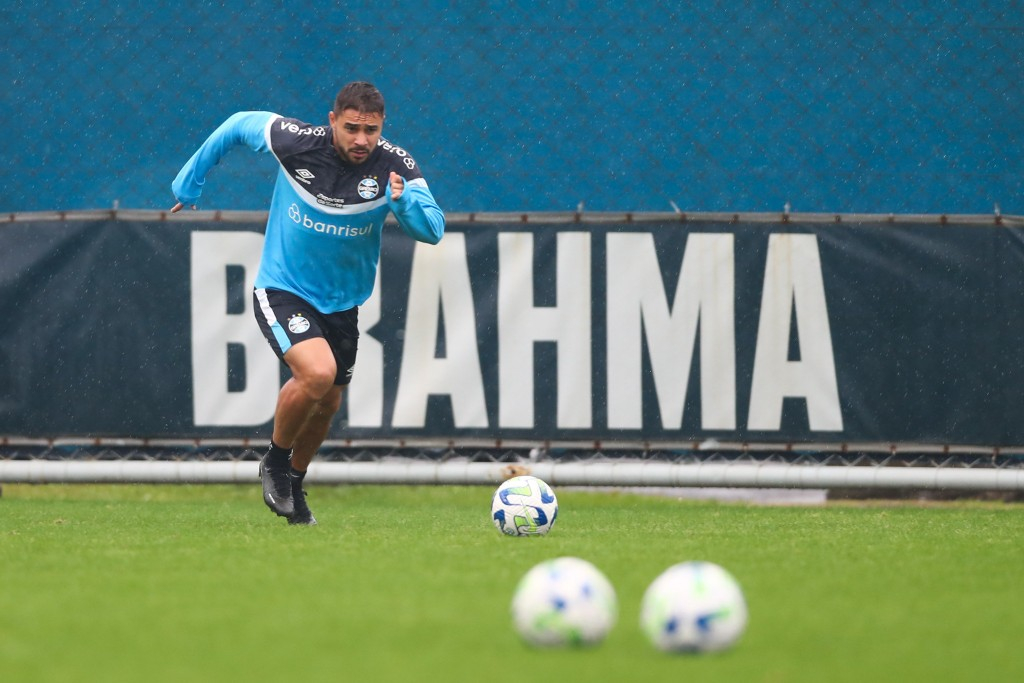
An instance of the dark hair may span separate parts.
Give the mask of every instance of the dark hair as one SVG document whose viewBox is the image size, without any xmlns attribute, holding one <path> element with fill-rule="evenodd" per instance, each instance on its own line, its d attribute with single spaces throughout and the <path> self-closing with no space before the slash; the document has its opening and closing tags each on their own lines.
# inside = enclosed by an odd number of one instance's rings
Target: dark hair
<svg viewBox="0 0 1024 683">
<path fill-rule="evenodd" d="M 369 82 L 358 81 L 348 83 L 339 92 L 335 100 L 334 111 L 337 115 L 348 109 L 354 109 L 361 113 L 377 113 L 384 114 L 384 97 L 377 88 Z"/>
</svg>

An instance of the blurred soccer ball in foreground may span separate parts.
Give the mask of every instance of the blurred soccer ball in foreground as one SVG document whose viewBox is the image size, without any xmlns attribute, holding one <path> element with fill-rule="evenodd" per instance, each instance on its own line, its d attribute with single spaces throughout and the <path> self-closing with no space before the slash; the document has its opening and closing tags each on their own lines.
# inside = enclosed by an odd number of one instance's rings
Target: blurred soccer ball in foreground
<svg viewBox="0 0 1024 683">
<path fill-rule="evenodd" d="M 602 642 L 616 622 L 618 610 L 616 595 L 608 579 L 591 563 L 575 557 L 561 557 L 538 564 L 525 574 L 516 588 L 511 607 L 514 626 L 524 641 L 536 646 L 549 647 L 594 645 Z"/>
<path fill-rule="evenodd" d="M 655 647 L 663 651 L 700 653 L 724 650 L 733 645 L 744 632 L 748 616 L 746 604 L 740 586 L 731 574 L 714 563 L 690 561 L 672 566 L 655 579 L 645 592 L 641 607 L 641 627 Z"/>
<path fill-rule="evenodd" d="M 535 476 L 521 475 L 510 479 L 502 483 L 493 494 L 491 512 L 495 526 L 507 535 L 520 536 L 542 535 L 548 533 L 555 522 L 558 512 L 558 504 L 554 492 L 545 482 Z"/>
</svg>

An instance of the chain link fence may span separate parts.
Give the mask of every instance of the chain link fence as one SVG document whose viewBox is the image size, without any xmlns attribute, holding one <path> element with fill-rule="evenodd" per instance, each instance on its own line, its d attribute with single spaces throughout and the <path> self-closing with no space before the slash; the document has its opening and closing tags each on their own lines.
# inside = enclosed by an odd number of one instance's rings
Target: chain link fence
<svg viewBox="0 0 1024 683">
<path fill-rule="evenodd" d="M 441 206 L 450 211 L 665 211 L 781 211 L 933 213 L 1024 213 L 1024 88 L 1024 5 L 1018 0 L 877 2 L 723 2 L 483 3 L 460 5 L 428 0 L 401 9 L 363 2 L 323 6 L 275 2 L 68 2 L 52 1 L 7 4 L 0 12 L 2 104 L 6 131 L 0 142 L 0 212 L 169 207 L 171 179 L 208 133 L 235 110 L 267 109 L 315 123 L 324 122 L 338 87 L 350 79 L 371 79 L 388 99 L 387 136 L 416 155 Z M 208 184 L 201 209 L 265 209 L 275 170 L 273 161 L 240 149 L 227 157 Z"/>
<path fill-rule="evenodd" d="M 547 477 L 558 476 L 557 484 L 624 488 L 678 497 L 708 497 L 723 500 L 754 500 L 761 503 L 820 503 L 827 499 L 898 498 L 928 500 L 968 498 L 1017 502 L 1024 501 L 1021 473 L 1024 463 L 1019 456 L 990 453 L 917 452 L 913 450 L 821 452 L 810 450 L 721 451 L 714 449 L 652 449 L 639 451 L 610 448 L 434 448 L 366 445 L 358 447 L 325 447 L 318 453 L 316 480 L 321 483 L 458 483 L 491 484 L 514 475 L 538 472 Z M 256 479 L 256 464 L 261 454 L 246 446 L 129 446 L 52 444 L 7 445 L 0 448 L 0 481 L 43 483 L 108 482 L 241 483 Z M 679 468 L 666 477 L 665 468 Z M 737 493 L 752 486 L 750 493 Z"/>
<path fill-rule="evenodd" d="M 341 445 L 328 442 L 317 453 L 317 461 L 348 463 L 396 461 L 503 463 L 572 462 L 664 462 L 680 464 L 786 464 L 819 466 L 991 468 L 1013 470 L 1024 469 L 1024 458 L 1019 451 L 1003 452 L 990 449 L 960 449 L 923 448 L 907 445 L 878 448 L 819 449 L 809 445 L 790 447 L 768 446 L 715 448 L 706 446 L 626 448 L 612 444 L 553 446 L 541 444 L 504 446 L 492 445 L 467 446 L 455 444 L 431 446 L 362 443 Z M 259 460 L 265 452 L 264 445 L 163 443 L 120 445 L 111 443 L 47 442 L 34 443 L 11 443 L 0 445 L 0 460 L 20 461 L 27 460 L 158 461 L 242 462 Z"/>
</svg>

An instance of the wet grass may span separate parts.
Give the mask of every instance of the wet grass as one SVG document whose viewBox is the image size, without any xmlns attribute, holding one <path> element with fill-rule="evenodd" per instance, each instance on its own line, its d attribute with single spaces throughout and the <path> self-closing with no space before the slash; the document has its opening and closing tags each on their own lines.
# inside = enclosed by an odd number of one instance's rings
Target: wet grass
<svg viewBox="0 0 1024 683">
<path fill-rule="evenodd" d="M 160 486 L 4 485 L 0 506 L 0 676 L 4 681 L 238 681 L 280 678 L 301 681 L 676 681 L 951 681 L 1023 679 L 1024 592 L 1019 577 L 1024 561 L 1024 506 L 1017 504 L 833 504 L 817 507 L 765 507 L 577 490 L 558 492 L 561 509 L 557 526 L 544 538 L 505 538 L 489 522 L 490 489 L 474 487 L 311 487 L 311 503 L 321 526 L 293 528 L 264 509 L 256 486 Z M 637 627 L 640 599 L 648 583 L 670 564 L 689 559 L 713 560 L 729 569 L 743 585 L 751 614 L 747 633 L 735 649 L 715 656 L 669 656 L 653 650 Z M 620 620 L 604 644 L 588 651 L 535 651 L 519 642 L 507 613 L 515 582 L 536 562 L 562 555 L 583 556 L 604 571 L 619 593 Z"/>
</svg>

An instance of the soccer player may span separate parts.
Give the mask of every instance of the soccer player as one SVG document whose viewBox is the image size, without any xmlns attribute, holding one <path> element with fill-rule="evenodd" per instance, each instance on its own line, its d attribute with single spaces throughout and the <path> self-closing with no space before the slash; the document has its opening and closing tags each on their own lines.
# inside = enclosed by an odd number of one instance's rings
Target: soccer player
<svg viewBox="0 0 1024 683">
<path fill-rule="evenodd" d="M 258 152 L 271 152 L 279 164 L 253 296 L 257 322 L 271 346 L 293 374 L 279 392 L 270 447 L 259 463 L 264 500 L 268 507 L 291 524 L 316 525 L 302 487 L 307 468 L 325 438 L 353 372 L 358 344 L 357 309 L 370 295 L 374 285 L 384 221 L 390 210 L 407 236 L 434 245 L 442 238 L 446 221 L 415 161 L 406 151 L 383 138 L 384 98 L 374 85 L 364 82 L 352 82 L 340 89 L 326 125 L 314 125 L 268 112 L 237 112 L 217 128 L 179 172 L 171 187 L 177 201 L 172 214 L 189 205 L 194 210 L 209 172 L 233 146 L 243 144 Z"/>
</svg>

